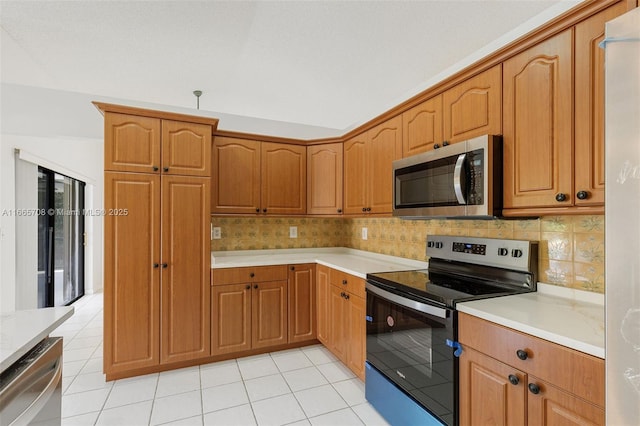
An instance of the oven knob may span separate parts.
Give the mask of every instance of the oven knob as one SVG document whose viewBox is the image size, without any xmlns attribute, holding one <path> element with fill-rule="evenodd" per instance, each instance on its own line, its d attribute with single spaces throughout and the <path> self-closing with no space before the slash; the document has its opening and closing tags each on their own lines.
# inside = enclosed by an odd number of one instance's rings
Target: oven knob
<svg viewBox="0 0 640 426">
<path fill-rule="evenodd" d="M 443 243 L 441 242 L 436 242 L 435 244 L 435 248 L 439 249 L 443 248 Z"/>
<path fill-rule="evenodd" d="M 523 253 L 521 249 L 513 249 L 512 252 L 512 257 L 517 258 L 518 258 L 522 257 Z"/>
<path fill-rule="evenodd" d="M 506 248 L 499 248 L 498 251 L 498 256 L 507 256 L 508 254 L 508 249 Z"/>
<path fill-rule="evenodd" d="M 427 247 L 429 248 L 433 248 L 434 246 L 434 242 L 432 241 L 428 241 L 427 243 Z"/>
</svg>

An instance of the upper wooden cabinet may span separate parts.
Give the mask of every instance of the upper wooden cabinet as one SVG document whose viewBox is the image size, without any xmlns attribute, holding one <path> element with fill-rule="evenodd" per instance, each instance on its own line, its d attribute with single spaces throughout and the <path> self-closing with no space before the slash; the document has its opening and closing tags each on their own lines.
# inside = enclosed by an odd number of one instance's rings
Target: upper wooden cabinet
<svg viewBox="0 0 640 426">
<path fill-rule="evenodd" d="M 397 116 L 344 143 L 344 191 L 344 214 L 392 213 L 392 161 L 402 157 L 402 116 Z"/>
<path fill-rule="evenodd" d="M 306 210 L 306 147 L 302 146 L 266 142 L 217 136 L 213 144 L 213 158 L 214 178 L 212 194 L 212 213 L 249 214 L 263 213 L 270 214 L 304 214 Z"/>
<path fill-rule="evenodd" d="M 199 176 L 210 176 L 211 141 L 212 125 L 160 119 L 156 118 L 111 112 L 105 112 L 105 170 Z"/>
<path fill-rule="evenodd" d="M 435 144 L 440 144 L 443 140 L 442 95 L 438 95 L 405 112 L 402 114 L 403 126 L 402 138 L 403 144 L 403 157 L 407 157 L 413 155 L 433 149 Z"/>
<path fill-rule="evenodd" d="M 502 134 L 502 80 L 501 65 L 497 65 L 465 81 L 446 91 L 443 95 L 444 140 L 453 143 L 486 134 Z"/>
<path fill-rule="evenodd" d="M 402 156 L 406 157 L 437 148 L 445 143 L 453 143 L 485 134 L 502 134 L 502 80 L 501 65 L 497 65 L 473 77 L 407 111 L 402 114 L 403 126 L 402 138 L 403 142 Z"/>
<path fill-rule="evenodd" d="M 333 143 L 335 144 L 313 145 L 307 147 L 307 214 L 341 214 L 343 209 L 343 143 Z"/>
</svg>

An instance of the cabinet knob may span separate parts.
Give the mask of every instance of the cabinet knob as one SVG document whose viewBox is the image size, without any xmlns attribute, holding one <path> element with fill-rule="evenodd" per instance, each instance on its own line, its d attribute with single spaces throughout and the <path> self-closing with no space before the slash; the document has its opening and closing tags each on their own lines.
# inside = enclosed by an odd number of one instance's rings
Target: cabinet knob
<svg viewBox="0 0 640 426">
<path fill-rule="evenodd" d="M 540 392 L 540 388 L 537 384 L 533 383 L 529 383 L 528 386 L 529 391 L 534 394 L 539 394 Z"/>
<path fill-rule="evenodd" d="M 519 378 L 515 375 L 512 374 L 508 376 L 508 378 L 509 382 L 514 385 L 518 385 L 519 383 Z"/>
<path fill-rule="evenodd" d="M 251 278 L 255 277 L 255 275 L 252 271 L 249 275 Z"/>
<path fill-rule="evenodd" d="M 366 210 L 367 211 L 369 211 L 367 212 L 371 211 L 371 207 L 367 207 Z"/>
<path fill-rule="evenodd" d="M 520 349 L 516 351 L 516 353 L 517 357 L 522 360 L 526 360 L 528 357 L 528 353 L 524 350 Z"/>
<path fill-rule="evenodd" d="M 433 145 L 434 150 L 435 149 L 439 149 L 440 147 L 440 145 L 436 143 L 436 144 Z"/>
<path fill-rule="evenodd" d="M 556 194 L 555 198 L 557 202 L 563 202 L 567 200 L 567 198 L 566 194 L 562 193 L 557 193 L 559 194 Z"/>
<path fill-rule="evenodd" d="M 337 209 L 337 213 L 342 213 L 342 209 Z"/>
<path fill-rule="evenodd" d="M 266 213 L 268 211 L 266 210 L 268 209 L 264 208 L 262 209 L 263 213 Z"/>
<path fill-rule="evenodd" d="M 167 263 L 163 263 L 162 266 L 163 269 L 165 269 L 169 266 L 168 265 Z"/>
<path fill-rule="evenodd" d="M 578 191 L 576 195 L 576 197 L 580 200 L 584 200 L 588 198 L 589 198 L 589 192 L 587 191 Z"/>
<path fill-rule="evenodd" d="M 350 297 L 349 294 L 345 293 L 345 299 L 348 300 L 349 300 Z"/>
<path fill-rule="evenodd" d="M 345 297 L 345 293 L 343 292 L 341 292 L 340 295 L 343 299 Z"/>
<path fill-rule="evenodd" d="M 257 214 L 258 213 L 260 212 L 260 209 L 258 208 L 255 209 Z"/>
<path fill-rule="evenodd" d="M 254 287 L 254 289 L 258 289 L 258 284 L 255 284 Z"/>
<path fill-rule="evenodd" d="M 246 290 L 250 290 L 251 286 L 250 285 L 246 285 Z"/>
<path fill-rule="evenodd" d="M 443 146 L 448 146 L 450 144 L 449 141 L 443 141 L 442 146 L 445 147 Z"/>
<path fill-rule="evenodd" d="M 342 284 L 345 285 L 347 285 L 347 280 L 345 279 L 346 280 L 342 280 Z"/>
<path fill-rule="evenodd" d="M 159 268 L 159 264 L 158 263 L 154 263 L 153 266 L 153 268 Z"/>
<path fill-rule="evenodd" d="M 366 208 L 364 206 L 362 209 L 363 212 L 366 212 Z"/>
<path fill-rule="evenodd" d="M 292 265 L 290 268 L 291 271 L 294 271 L 295 269 L 294 265 L 293 267 Z"/>
<path fill-rule="evenodd" d="M 168 172 L 169 170 L 169 168 L 168 167 L 164 167 L 163 170 L 164 172 Z"/>
<path fill-rule="evenodd" d="M 159 170 L 159 167 L 155 166 L 153 166 L 153 171 L 156 172 Z"/>
</svg>

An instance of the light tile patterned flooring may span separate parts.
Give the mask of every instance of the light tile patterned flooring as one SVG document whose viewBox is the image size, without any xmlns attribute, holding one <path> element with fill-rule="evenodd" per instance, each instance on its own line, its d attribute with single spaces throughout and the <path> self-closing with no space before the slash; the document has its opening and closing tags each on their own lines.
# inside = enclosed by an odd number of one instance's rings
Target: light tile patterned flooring
<svg viewBox="0 0 640 426">
<path fill-rule="evenodd" d="M 218 425 L 222 426 L 241 425 L 383 425 L 387 424 L 365 400 L 363 383 L 325 348 L 319 345 L 220 362 L 126 379 L 106 382 L 102 373 L 103 331 L 103 299 L 101 294 L 87 295 L 76 302 L 74 315 L 51 335 L 64 336 L 62 425 Z"/>
</svg>

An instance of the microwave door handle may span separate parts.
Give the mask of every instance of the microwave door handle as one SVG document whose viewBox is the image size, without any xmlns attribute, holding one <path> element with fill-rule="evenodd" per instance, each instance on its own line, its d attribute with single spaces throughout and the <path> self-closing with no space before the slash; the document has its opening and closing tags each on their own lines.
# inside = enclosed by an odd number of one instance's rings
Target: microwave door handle
<svg viewBox="0 0 640 426">
<path fill-rule="evenodd" d="M 457 200 L 460 204 L 466 204 L 465 196 L 462 191 L 462 172 L 464 164 L 466 157 L 466 153 L 459 155 L 456 161 L 454 172 L 454 189 Z"/>
</svg>

